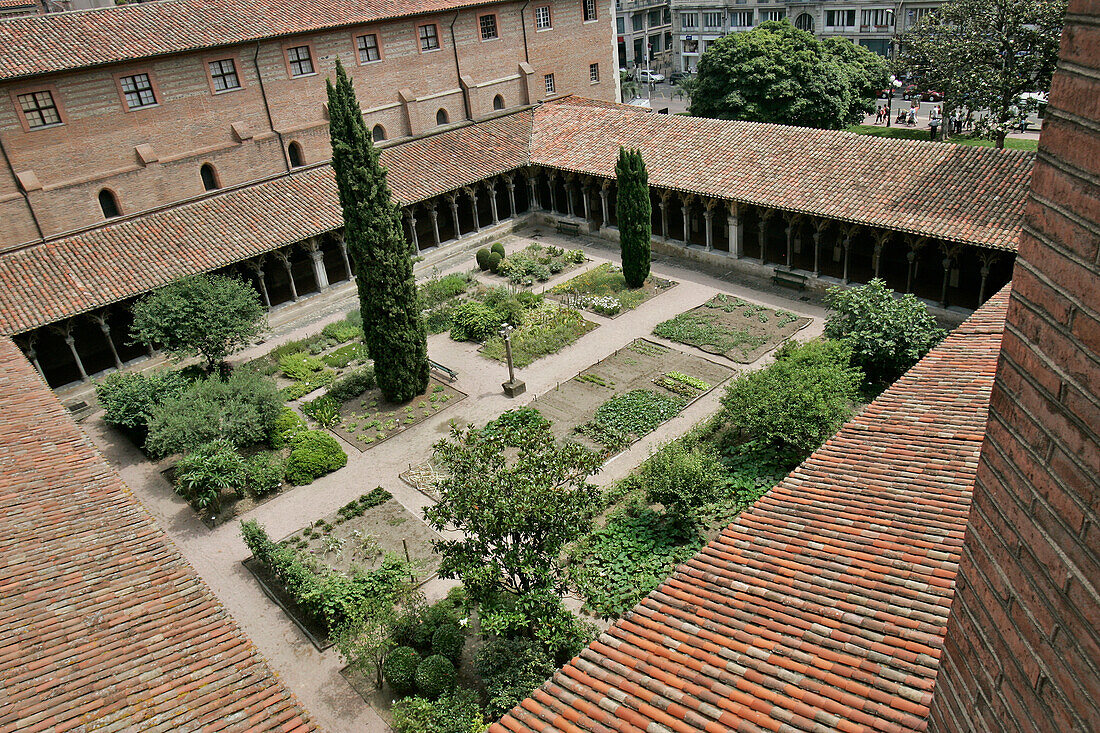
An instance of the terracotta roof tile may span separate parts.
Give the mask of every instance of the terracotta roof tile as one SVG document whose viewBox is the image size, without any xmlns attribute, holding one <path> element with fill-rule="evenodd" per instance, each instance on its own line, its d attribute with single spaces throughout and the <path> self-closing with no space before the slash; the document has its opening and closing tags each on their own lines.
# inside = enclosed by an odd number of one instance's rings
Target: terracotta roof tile
<svg viewBox="0 0 1100 733">
<path fill-rule="evenodd" d="M 246 4 L 224 0 L 174 0 L 170 2 L 143 3 L 68 13 L 59 13 L 0 21 L 0 80 L 151 57 L 362 24 L 389 19 L 496 3 L 502 0 L 332 0 L 320 3 L 309 0 L 260 0 Z"/>
<path fill-rule="evenodd" d="M 1008 301 L 1007 287 L 732 524 L 529 698 L 490 729 L 491 733 L 576 730 L 763 731 L 925 731 L 959 559 Z"/>
<path fill-rule="evenodd" d="M 109 730 L 192 730 L 205 726 L 212 730 L 314 730 L 307 714 L 269 668 L 231 618 L 77 426 L 9 338 L 0 338 L 0 445 L 0 598 L 0 679 L 4 679 L 4 703 L 0 708 L 0 730 L 68 729 Z"/>
</svg>

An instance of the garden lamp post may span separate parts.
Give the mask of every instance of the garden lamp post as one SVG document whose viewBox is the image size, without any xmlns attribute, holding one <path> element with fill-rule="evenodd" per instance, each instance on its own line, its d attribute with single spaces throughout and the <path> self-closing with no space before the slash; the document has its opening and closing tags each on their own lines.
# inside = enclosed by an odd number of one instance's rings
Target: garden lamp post
<svg viewBox="0 0 1100 733">
<path fill-rule="evenodd" d="M 894 75 L 890 75 L 889 79 L 890 87 L 888 95 L 887 104 L 886 126 L 890 128 L 892 121 L 892 101 L 895 89 L 900 88 L 903 84 Z"/>
<path fill-rule="evenodd" d="M 526 391 L 525 383 L 516 379 L 514 372 L 511 338 L 511 332 L 515 329 L 509 324 L 505 323 L 502 327 L 500 333 L 504 343 L 505 351 L 509 374 L 509 380 L 501 385 L 506 395 L 510 397 L 515 397 Z"/>
</svg>

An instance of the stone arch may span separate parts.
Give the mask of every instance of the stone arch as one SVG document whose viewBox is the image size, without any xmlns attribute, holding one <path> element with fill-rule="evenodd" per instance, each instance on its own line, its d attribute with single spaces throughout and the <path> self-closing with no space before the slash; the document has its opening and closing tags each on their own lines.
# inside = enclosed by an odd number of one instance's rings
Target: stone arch
<svg viewBox="0 0 1100 733">
<path fill-rule="evenodd" d="M 809 32 L 813 32 L 814 28 L 814 21 L 812 16 L 808 13 L 800 13 L 795 20 L 795 26 L 797 29 Z"/>
<path fill-rule="evenodd" d="M 448 111 L 444 108 L 440 108 L 436 114 L 436 122 L 437 126 L 447 125 L 449 121 Z"/>
<path fill-rule="evenodd" d="M 288 155 L 291 168 L 292 167 L 300 167 L 304 165 L 304 158 L 301 145 L 296 141 L 292 141 L 288 147 Z"/>
<path fill-rule="evenodd" d="M 122 215 L 117 195 L 111 189 L 105 188 L 100 190 L 98 197 L 98 201 L 104 218 L 109 219 L 116 218 Z"/>
<path fill-rule="evenodd" d="M 204 163 L 200 168 L 200 175 L 205 191 L 211 191 L 216 190 L 221 187 L 217 173 L 213 165 L 209 163 Z"/>
</svg>

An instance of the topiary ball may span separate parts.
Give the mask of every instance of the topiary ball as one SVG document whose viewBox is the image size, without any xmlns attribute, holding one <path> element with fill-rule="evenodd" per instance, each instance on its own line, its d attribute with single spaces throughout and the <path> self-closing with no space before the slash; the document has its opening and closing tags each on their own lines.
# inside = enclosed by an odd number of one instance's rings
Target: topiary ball
<svg viewBox="0 0 1100 733">
<path fill-rule="evenodd" d="M 456 671 L 453 663 L 443 655 L 435 654 L 424 659 L 416 669 L 415 680 L 419 694 L 433 700 L 454 687 L 456 682 Z"/>
<path fill-rule="evenodd" d="M 458 665 L 465 642 L 465 638 L 461 628 L 456 625 L 446 624 L 437 628 L 432 637 L 431 646 L 433 654 L 441 655 Z"/>
<path fill-rule="evenodd" d="M 414 648 L 403 646 L 395 649 L 388 654 L 383 664 L 383 675 L 385 680 L 397 694 L 403 695 L 411 694 L 416 688 L 416 678 L 421 660 L 419 653 Z"/>
<path fill-rule="evenodd" d="M 503 258 L 507 255 L 504 247 L 502 243 L 498 242 L 491 245 L 491 251 L 500 254 L 501 258 Z"/>
<path fill-rule="evenodd" d="M 498 252 L 494 251 L 490 253 L 488 260 L 488 269 L 494 273 L 498 272 L 500 264 L 503 260 L 503 256 Z"/>
<path fill-rule="evenodd" d="M 489 269 L 489 258 L 491 254 L 490 249 L 482 248 L 477 251 L 475 256 L 477 264 L 480 270 L 484 271 Z"/>
</svg>

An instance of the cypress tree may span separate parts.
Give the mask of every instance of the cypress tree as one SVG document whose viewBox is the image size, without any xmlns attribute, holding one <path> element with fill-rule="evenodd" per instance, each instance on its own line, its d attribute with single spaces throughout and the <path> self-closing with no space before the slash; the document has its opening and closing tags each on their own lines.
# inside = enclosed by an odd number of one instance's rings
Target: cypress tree
<svg viewBox="0 0 1100 733">
<path fill-rule="evenodd" d="M 651 208 L 647 170 L 640 150 L 628 150 L 621 146 L 616 168 L 617 184 L 616 213 L 620 235 L 621 259 L 625 281 L 628 287 L 637 288 L 643 285 L 650 272 Z"/>
<path fill-rule="evenodd" d="M 378 383 L 385 399 L 403 403 L 426 391 L 429 376 L 425 329 L 419 314 L 411 261 L 398 206 L 394 203 L 386 179 L 386 171 L 366 127 L 351 83 L 342 65 L 337 61 L 335 86 L 330 79 L 327 84 L 329 104 L 332 157 L 344 219 L 344 235 L 350 257 L 355 264 L 357 285 L 364 327 L 364 341 L 375 368 Z"/>
</svg>

